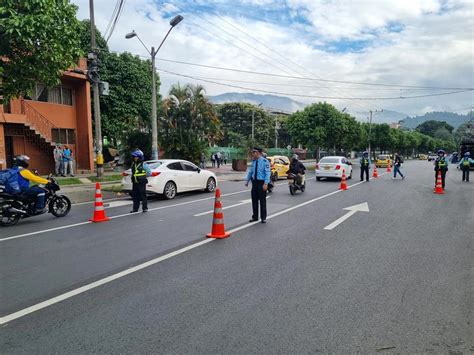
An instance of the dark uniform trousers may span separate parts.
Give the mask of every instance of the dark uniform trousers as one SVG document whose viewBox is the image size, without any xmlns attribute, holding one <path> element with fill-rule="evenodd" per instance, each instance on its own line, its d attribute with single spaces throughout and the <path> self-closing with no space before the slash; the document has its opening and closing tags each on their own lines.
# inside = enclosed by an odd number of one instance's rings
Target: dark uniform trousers
<svg viewBox="0 0 474 355">
<path fill-rule="evenodd" d="M 360 178 L 361 182 L 364 178 L 364 172 L 366 176 L 366 180 L 369 181 L 369 167 L 368 165 L 366 166 L 361 166 Z"/>
<path fill-rule="evenodd" d="M 460 168 L 462 169 L 462 181 L 470 182 L 469 181 L 469 176 L 470 170 L 469 165 L 467 168 L 465 167 Z"/>
<path fill-rule="evenodd" d="M 252 180 L 252 187 L 251 192 L 252 204 L 253 212 L 252 219 L 257 220 L 259 215 L 258 206 L 260 201 L 260 214 L 262 220 L 266 220 L 267 216 L 266 203 L 266 193 L 263 189 L 264 181 L 262 180 Z"/>
<path fill-rule="evenodd" d="M 140 206 L 140 201 L 142 201 L 142 207 L 143 211 L 148 209 L 147 205 L 146 188 L 146 184 L 145 182 L 143 183 L 133 183 L 132 185 L 133 207 L 133 211 L 138 211 L 138 210 Z"/>
</svg>

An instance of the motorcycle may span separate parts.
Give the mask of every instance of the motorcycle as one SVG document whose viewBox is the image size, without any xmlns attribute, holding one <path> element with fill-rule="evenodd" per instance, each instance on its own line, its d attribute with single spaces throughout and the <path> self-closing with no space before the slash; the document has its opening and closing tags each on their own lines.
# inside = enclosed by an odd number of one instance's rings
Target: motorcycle
<svg viewBox="0 0 474 355">
<path fill-rule="evenodd" d="M 287 179 L 288 177 L 289 190 L 291 195 L 293 195 L 299 190 L 304 193 L 306 185 L 306 181 L 302 184 L 299 183 L 299 180 L 302 178 L 297 175 L 298 174 L 289 173 Z"/>
<path fill-rule="evenodd" d="M 35 206 L 36 197 L 26 196 L 20 193 L 13 195 L 6 193 L 0 186 L 0 226 L 12 226 L 18 223 L 19 219 L 33 217 L 44 213 L 37 214 Z M 47 209 L 47 212 L 52 214 L 56 217 L 64 217 L 70 212 L 71 206 L 71 201 L 64 195 L 56 194 L 61 189 L 56 179 L 55 179 L 50 176 L 47 178 L 51 181 L 42 188 L 45 192 L 45 205 Z"/>
</svg>

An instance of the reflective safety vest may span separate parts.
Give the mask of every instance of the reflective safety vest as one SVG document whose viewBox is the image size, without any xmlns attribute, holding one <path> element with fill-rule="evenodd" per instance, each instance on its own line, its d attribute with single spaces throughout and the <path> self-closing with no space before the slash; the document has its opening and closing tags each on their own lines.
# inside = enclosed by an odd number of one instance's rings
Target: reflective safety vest
<svg viewBox="0 0 474 355">
<path fill-rule="evenodd" d="M 132 182 L 134 183 L 138 183 L 142 181 L 144 181 L 145 180 L 141 178 L 146 178 L 147 173 L 143 166 L 143 162 L 141 162 L 137 163 L 133 162 L 131 167 L 132 173 Z"/>
<path fill-rule="evenodd" d="M 470 162 L 469 159 L 464 158 L 463 161 L 463 167 L 468 167 L 470 166 Z"/>
<path fill-rule="evenodd" d="M 368 164 L 369 162 L 367 158 L 362 158 L 362 165 L 363 167 L 368 166 Z"/>
<path fill-rule="evenodd" d="M 438 157 L 435 162 L 436 169 L 445 170 L 447 167 L 447 162 L 445 157 L 440 158 Z"/>
</svg>

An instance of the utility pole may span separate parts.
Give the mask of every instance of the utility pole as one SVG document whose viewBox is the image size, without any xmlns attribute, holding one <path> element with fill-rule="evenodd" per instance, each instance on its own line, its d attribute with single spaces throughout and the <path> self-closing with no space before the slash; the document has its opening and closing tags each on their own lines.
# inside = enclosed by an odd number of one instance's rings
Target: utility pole
<svg viewBox="0 0 474 355">
<path fill-rule="evenodd" d="M 275 115 L 275 148 L 278 148 L 278 119 L 277 121 L 278 115 Z"/>
<path fill-rule="evenodd" d="M 103 162 L 102 145 L 101 122 L 100 110 L 99 91 L 99 83 L 100 79 L 98 71 L 97 49 L 95 31 L 94 8 L 94 4 L 93 0 L 89 0 L 90 14 L 91 45 L 92 51 L 87 58 L 91 60 L 88 72 L 88 77 L 92 84 L 94 107 L 95 136 L 96 146 L 96 155 L 97 177 L 99 178 L 103 176 Z"/>
<path fill-rule="evenodd" d="M 252 114 L 252 127 L 251 127 L 252 129 L 251 134 L 252 140 L 252 144 L 254 144 L 254 116 L 255 112 L 253 109 Z"/>
<path fill-rule="evenodd" d="M 383 112 L 383 108 L 382 110 L 376 110 L 374 111 L 370 110 L 369 113 L 370 114 L 369 121 L 369 134 L 368 138 L 369 138 L 368 148 L 369 158 L 371 155 L 371 131 L 372 121 L 373 113 L 382 112 Z"/>
</svg>

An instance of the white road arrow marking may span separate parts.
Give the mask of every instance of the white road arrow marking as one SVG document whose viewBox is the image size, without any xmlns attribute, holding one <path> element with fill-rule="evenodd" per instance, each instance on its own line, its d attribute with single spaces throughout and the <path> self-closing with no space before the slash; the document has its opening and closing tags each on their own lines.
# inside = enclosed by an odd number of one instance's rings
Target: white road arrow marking
<svg viewBox="0 0 474 355">
<path fill-rule="evenodd" d="M 369 212 L 369 207 L 367 202 L 363 203 L 345 208 L 343 209 L 350 211 L 332 223 L 325 227 L 323 228 L 326 230 L 331 230 L 338 226 L 340 224 L 353 215 L 358 212 Z"/>
<path fill-rule="evenodd" d="M 243 200 L 236 204 L 228 206 L 222 208 L 222 210 L 224 210 L 240 206 L 246 204 L 250 203 L 253 201 L 250 199 L 246 199 L 248 200 Z M 215 211 L 214 210 L 210 210 L 210 211 L 203 212 L 198 214 L 195 214 L 194 217 L 202 216 L 204 215 L 211 214 Z M 269 196 L 267 196 L 267 199 L 271 197 Z"/>
</svg>

